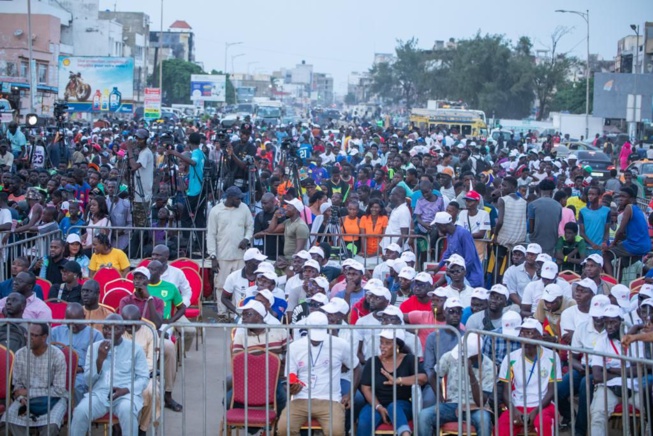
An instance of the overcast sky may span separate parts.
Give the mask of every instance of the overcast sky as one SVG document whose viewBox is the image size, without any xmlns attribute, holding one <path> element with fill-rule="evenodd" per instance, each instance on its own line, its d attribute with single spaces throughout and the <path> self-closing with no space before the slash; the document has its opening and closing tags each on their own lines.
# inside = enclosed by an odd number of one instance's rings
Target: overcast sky
<svg viewBox="0 0 653 436">
<path fill-rule="evenodd" d="M 642 30 L 646 20 L 653 21 L 653 0 L 546 0 L 542 1 L 520 0 L 420 0 L 385 1 L 357 0 L 333 0 L 322 2 L 307 0 L 256 0 L 240 1 L 162 0 L 100 0 L 100 8 L 124 11 L 143 11 L 151 17 L 151 30 L 160 30 L 162 1 L 164 30 L 176 20 L 186 20 L 196 34 L 196 60 L 202 62 L 207 71 L 224 68 L 225 42 L 244 42 L 229 48 L 228 71 L 231 71 L 231 55 L 244 54 L 234 60 L 235 72 L 270 73 L 283 67 L 290 68 L 304 60 L 314 66 L 314 71 L 333 74 L 336 93 L 345 92 L 348 74 L 353 71 L 366 71 L 371 65 L 374 53 L 392 53 L 398 39 L 418 38 L 420 47 L 430 48 L 435 40 L 462 39 L 471 37 L 477 32 L 504 35 L 515 42 L 522 34 L 530 37 L 536 49 L 548 49 L 551 34 L 557 26 L 566 26 L 573 30 L 560 41 L 560 50 L 585 58 L 586 22 L 577 15 L 555 13 L 556 8 L 583 11 L 590 8 L 590 51 L 610 60 L 616 55 L 618 39 L 631 33 L 630 24 L 639 24 Z"/>
</svg>

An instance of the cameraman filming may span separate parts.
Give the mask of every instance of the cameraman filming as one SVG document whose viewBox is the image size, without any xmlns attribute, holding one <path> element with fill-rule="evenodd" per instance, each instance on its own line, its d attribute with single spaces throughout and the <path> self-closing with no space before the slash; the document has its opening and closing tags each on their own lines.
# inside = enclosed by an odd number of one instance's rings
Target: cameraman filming
<svg viewBox="0 0 653 436">
<path fill-rule="evenodd" d="M 152 151 L 148 148 L 147 143 L 149 136 L 149 132 L 145 129 L 138 129 L 135 134 L 137 141 L 135 146 L 130 142 L 127 147 L 129 165 L 132 172 L 134 192 L 133 215 L 134 227 L 145 227 L 149 226 L 148 216 L 151 199 L 154 180 L 154 157 Z M 134 147 L 138 149 L 138 156 L 135 157 Z"/>
<path fill-rule="evenodd" d="M 251 124 L 244 123 L 240 129 L 240 140 L 231 144 L 227 144 L 225 151 L 226 159 L 226 168 L 231 173 L 231 177 L 225 178 L 225 183 L 223 187 L 225 190 L 232 185 L 240 188 L 243 193 L 249 192 L 250 187 L 247 186 L 248 180 L 248 157 L 253 159 L 256 153 L 256 146 L 250 142 L 252 130 Z"/>
<path fill-rule="evenodd" d="M 193 227 L 202 229 L 206 227 L 206 198 L 202 196 L 203 179 L 205 160 L 205 155 L 199 147 L 201 142 L 201 135 L 195 132 L 190 134 L 188 143 L 191 153 L 190 157 L 175 150 L 173 146 L 168 147 L 164 153 L 168 156 L 174 156 L 191 166 L 188 175 L 188 186 L 186 193 L 188 201 L 187 205 L 184 209 L 181 220 L 182 227 L 188 228 Z"/>
</svg>

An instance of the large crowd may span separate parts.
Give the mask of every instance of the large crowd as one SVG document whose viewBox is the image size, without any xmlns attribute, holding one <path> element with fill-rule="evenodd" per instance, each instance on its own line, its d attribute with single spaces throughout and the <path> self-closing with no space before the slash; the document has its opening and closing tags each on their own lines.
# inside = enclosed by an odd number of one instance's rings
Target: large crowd
<svg viewBox="0 0 653 436">
<path fill-rule="evenodd" d="M 0 144 L 0 226 L 2 263 L 0 343 L 15 354 L 11 396 L 2 419 L 12 434 L 24 434 L 26 427 L 39 428 L 42 434 L 57 434 L 64 422 L 68 404 L 72 404 L 71 434 L 84 434 L 90 423 L 112 410 L 124 434 L 145 434 L 158 414 L 151 377 L 158 361 L 153 330 L 138 324 L 102 324 L 111 320 L 146 321 L 156 329 L 175 326 L 158 351 L 164 355 L 165 408 L 181 413 L 183 406 L 172 399 L 179 347 L 189 353 L 196 334 L 187 316 L 193 292 L 184 272 L 172 264 L 177 257 L 191 258 L 204 270 L 220 314 L 234 324 L 231 355 L 263 349 L 282 360 L 273 415 L 279 434 L 298 435 L 311 417 L 327 433 L 369 435 L 381 424 L 393 424 L 396 434 L 436 434 L 443 424 L 458 422 L 460 409 L 479 435 L 508 434 L 527 428 L 546 436 L 574 423 L 573 434 L 605 435 L 606 423 L 619 404 L 631 404 L 643 413 L 652 400 L 651 350 L 645 343 L 653 341 L 653 260 L 650 256 L 653 227 L 645 186 L 628 170 L 630 142 L 619 149 L 598 134 L 593 143 L 615 157 L 614 170 L 603 180 L 573 154 L 560 158 L 554 153 L 561 135 L 538 138 L 535 133 L 516 134 L 492 144 L 438 127 L 428 130 L 363 121 L 347 125 L 303 123 L 276 127 L 245 122 L 228 132 L 212 121 L 150 126 L 132 121 L 102 121 L 90 128 L 71 123 L 51 134 L 11 124 Z M 101 303 L 107 268 L 129 281 L 134 290 L 113 307 Z M 72 346 L 80 360 L 73 388 L 66 390 L 64 353 L 55 344 Z M 22 320 L 52 321 L 51 302 L 66 302 L 65 319 L 89 321 L 51 327 Z M 234 400 L 230 380 L 224 408 L 250 407 Z M 646 363 L 639 372 L 621 356 L 636 357 Z M 575 351 L 562 353 L 557 345 L 571 345 Z M 41 236 L 48 246 L 29 242 Z"/>
</svg>

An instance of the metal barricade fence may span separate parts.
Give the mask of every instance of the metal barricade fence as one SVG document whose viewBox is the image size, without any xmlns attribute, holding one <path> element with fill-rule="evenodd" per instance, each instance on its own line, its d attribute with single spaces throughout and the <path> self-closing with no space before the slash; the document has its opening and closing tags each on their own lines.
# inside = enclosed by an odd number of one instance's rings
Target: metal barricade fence
<svg viewBox="0 0 653 436">
<path fill-rule="evenodd" d="M 168 434 L 215 434 L 217 419 L 220 434 L 231 434 L 231 428 L 240 428 L 250 433 L 252 429 L 279 428 L 279 436 L 294 433 L 298 425 L 310 435 L 319 429 L 326 435 L 342 435 L 346 426 L 353 435 L 357 419 L 368 425 L 374 420 L 371 405 L 365 412 L 366 398 L 354 386 L 365 371 L 369 371 L 369 396 L 377 398 L 379 376 L 385 376 L 392 392 L 385 392 L 398 407 L 390 407 L 385 403 L 390 424 L 382 429 L 387 434 L 398 434 L 398 415 L 407 414 L 414 433 L 419 435 L 419 419 L 423 393 L 432 388 L 432 402 L 438 405 L 443 394 L 440 384 L 421 377 L 422 364 L 418 358 L 413 359 L 411 367 L 404 366 L 400 371 L 408 371 L 412 375 L 396 376 L 382 374 L 376 359 L 368 359 L 378 355 L 382 339 L 378 334 L 385 329 L 396 331 L 388 346 L 393 350 L 402 344 L 419 356 L 424 353 L 418 333 L 402 341 L 397 336 L 397 331 L 406 332 L 407 325 L 290 325 L 193 323 L 170 325 L 160 332 L 160 343 L 176 328 L 202 328 L 206 337 L 219 336 L 220 344 L 218 350 L 207 345 L 200 350 L 201 356 L 195 356 L 193 361 L 182 360 L 179 370 L 181 379 L 181 402 L 186 406 L 182 411 L 181 424 L 176 416 L 162 415 L 158 426 Z M 431 332 L 433 347 L 429 352 L 445 354 L 445 343 L 460 343 L 462 332 L 449 325 L 411 325 L 409 330 L 418 332 L 424 329 Z M 306 380 L 300 400 L 292 399 L 291 388 L 287 381 L 297 376 Z M 462 435 L 462 410 L 459 406 L 453 425 L 458 433 Z M 410 398 L 404 403 L 396 402 L 407 395 L 403 379 L 407 379 L 411 385 Z M 342 409 L 337 400 L 348 395 L 350 407 L 348 412 Z M 314 347 L 303 354 L 307 364 L 302 364 L 302 352 L 311 340 L 316 340 Z M 349 360 L 356 364 L 345 373 L 340 364 Z M 312 416 L 312 410 L 327 418 L 309 421 L 305 417 Z M 398 354 L 392 351 L 392 368 L 398 368 Z M 319 335 L 320 329 L 327 329 L 331 334 L 325 339 Z M 165 406 L 164 392 L 159 390 L 160 408 Z M 217 387 L 223 403 L 213 401 Z M 298 366 L 300 374 L 290 374 L 290 366 Z M 460 359 L 455 362 L 459 375 L 463 367 Z M 186 407 L 194 400 L 200 411 Z M 190 386 L 196 386 L 199 380 L 202 389 L 191 391 Z M 302 338 L 302 329 L 307 337 L 305 344 L 298 343 Z M 184 347 L 184 338 L 181 334 L 177 346 Z M 357 349 L 359 335 L 363 342 L 362 350 Z M 462 393 L 462 384 L 457 379 L 457 390 Z M 361 357 L 365 358 L 369 369 L 365 369 Z M 375 426 L 371 424 L 370 434 L 375 435 Z M 233 341 L 238 344 L 237 351 L 232 350 Z M 163 373 L 163 359 L 161 355 L 159 363 Z M 321 377 L 328 377 L 328 383 L 321 381 Z M 326 371 L 320 362 L 330 366 Z M 436 419 L 440 421 L 440 414 L 436 412 Z M 212 373 L 207 364 L 216 370 Z M 278 372 L 271 371 L 278 365 Z M 250 402 L 252 394 L 257 397 Z M 343 377 L 349 381 L 341 383 Z M 334 401 L 323 402 L 327 398 Z"/>
<path fill-rule="evenodd" d="M 144 399 L 138 387 L 150 389 L 149 405 L 151 412 L 147 431 L 155 434 L 158 418 L 155 405 L 158 397 L 157 368 L 148 369 L 144 349 L 133 339 L 129 348 L 115 350 L 125 342 L 116 344 L 117 335 L 123 330 L 133 338 L 138 330 L 148 332 L 152 339 L 151 353 L 157 353 L 157 332 L 150 322 L 117 320 L 92 320 L 93 324 L 102 326 L 104 340 L 95 342 L 97 347 L 92 346 L 96 330 L 85 319 L 56 320 L 57 328 L 64 329 L 53 333 L 52 321 L 7 318 L 0 320 L 0 334 L 5 335 L 2 348 L 5 371 L 2 375 L 5 386 L 3 393 L 5 410 L 2 420 L 4 427 L 0 433 L 7 436 L 11 433 L 7 420 L 17 422 L 17 415 L 24 414 L 33 429 L 39 417 L 29 411 L 31 407 L 47 410 L 38 416 L 46 415 L 45 423 L 62 424 L 61 429 L 67 428 L 59 434 L 78 436 L 90 432 L 95 425 L 108 425 L 108 433 L 112 435 L 112 426 L 119 423 L 118 416 L 125 417 L 124 410 L 132 411 L 139 410 Z M 118 388 L 128 388 L 129 402 L 127 408 L 106 399 L 104 395 L 112 396 Z M 40 355 L 35 355 L 31 348 L 43 345 L 41 341 L 60 349 L 62 356 L 47 351 Z M 140 415 L 129 412 L 129 418 L 122 425 L 129 425 L 129 435 L 142 416 L 142 410 Z M 121 374 L 132 374 L 125 380 L 114 380 L 113 374 L 119 365 L 125 365 Z M 103 354 L 102 366 L 98 372 L 99 347 L 106 344 L 109 348 Z M 137 376 L 133 357 L 138 355 L 143 372 Z M 19 340 L 22 333 L 26 346 L 14 350 L 10 349 Z M 88 353 L 81 357 L 75 349 L 88 348 Z M 82 379 L 78 379 L 78 369 L 84 359 Z M 104 372 L 104 363 L 110 358 L 109 373 Z M 158 362 L 158 357 L 151 355 L 152 363 Z M 85 326 L 79 331 L 74 331 L 75 326 Z M 62 341 L 54 343 L 53 334 Z M 47 326 L 47 333 L 41 328 L 32 326 Z M 63 399 L 66 403 L 64 408 L 59 406 Z M 76 413 L 82 417 L 74 421 Z M 119 413 L 114 413 L 115 408 L 119 408 Z M 45 362 L 41 356 L 46 353 Z M 102 394 L 93 394 L 99 390 Z M 72 366 L 77 361 L 78 367 Z"/>
<path fill-rule="evenodd" d="M 58 230 L 33 236 L 28 236 L 28 234 L 20 235 L 20 237 L 27 236 L 18 240 L 17 234 L 12 233 L 14 240 L 4 245 L 0 243 L 0 257 L 2 260 L 0 263 L 0 281 L 7 279 L 11 277 L 11 264 L 17 257 L 26 257 L 33 266 L 39 258 L 40 259 L 49 254 L 49 244 L 54 239 L 63 237 L 62 231 Z"/>
<path fill-rule="evenodd" d="M 463 340 L 465 374 L 471 364 L 481 365 L 483 360 L 490 359 L 495 368 L 508 369 L 505 374 L 495 372 L 492 382 L 495 388 L 488 402 L 493 416 L 493 424 L 496 434 L 509 435 L 527 434 L 519 424 L 528 421 L 531 411 L 537 411 L 534 419 L 530 421 L 540 434 L 550 434 L 559 435 L 563 430 L 563 416 L 572 434 L 590 434 L 594 436 L 610 434 L 609 421 L 613 420 L 613 430 L 619 430 L 617 421 L 621 420 L 621 434 L 626 435 L 649 435 L 651 430 L 653 382 L 653 344 L 636 345 L 634 355 L 623 355 L 623 350 L 614 349 L 617 354 L 568 346 L 550 342 L 506 335 L 495 331 L 486 331 L 470 329 L 465 332 Z M 568 372 L 558 373 L 555 364 L 543 360 L 543 350 L 549 350 L 558 356 L 566 353 L 568 357 Z M 529 405 L 528 395 L 537 395 L 536 405 L 530 405 L 519 411 L 514 407 L 524 407 L 513 403 L 510 392 L 516 387 L 524 392 L 522 405 Z M 553 393 L 539 381 L 535 392 L 524 389 L 524 385 L 529 385 L 534 371 L 542 378 L 550 378 Z M 601 358 L 599 365 L 582 364 L 582 371 L 577 370 L 574 360 L 580 363 L 575 355 L 580 355 L 587 363 L 591 357 Z M 610 387 L 596 381 L 595 376 L 607 381 L 609 373 L 620 379 L 620 383 Z M 524 353 L 510 354 L 525 345 L 533 345 L 539 348 L 530 351 L 535 357 L 528 358 Z M 613 364 L 615 360 L 620 362 L 619 375 L 609 371 L 607 361 Z M 469 375 L 461 381 L 464 389 L 471 389 Z M 549 411 L 542 403 L 549 398 L 554 409 Z M 466 413 L 470 414 L 470 404 L 465 404 Z M 482 379 L 477 382 L 483 386 L 483 372 L 479 371 Z M 527 377 L 527 367 L 530 363 L 531 367 Z M 574 403 L 578 403 L 577 411 Z"/>
</svg>

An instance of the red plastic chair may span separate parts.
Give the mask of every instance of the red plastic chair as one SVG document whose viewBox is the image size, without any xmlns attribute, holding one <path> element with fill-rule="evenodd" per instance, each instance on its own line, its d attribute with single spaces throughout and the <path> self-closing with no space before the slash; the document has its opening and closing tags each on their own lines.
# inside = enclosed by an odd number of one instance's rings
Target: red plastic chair
<svg viewBox="0 0 653 436">
<path fill-rule="evenodd" d="M 635 291 L 635 289 L 639 289 L 644 283 L 645 285 L 645 277 L 641 277 L 637 279 L 632 281 L 629 286 L 631 290 L 631 291 Z"/>
<path fill-rule="evenodd" d="M 51 282 L 45 279 L 38 277 L 36 277 L 36 284 L 40 286 L 42 288 L 43 294 L 44 299 L 47 299 L 49 295 L 49 292 L 52 286 Z"/>
<path fill-rule="evenodd" d="M 55 346 L 61 350 L 64 354 L 65 359 L 67 367 L 66 374 L 66 389 L 70 392 L 73 397 L 71 400 L 74 400 L 74 395 L 75 389 L 71 389 L 71 387 L 74 387 L 77 370 L 78 365 L 79 367 L 79 358 L 77 352 L 71 347 L 63 343 L 59 342 L 53 342 L 51 345 Z M 74 404 L 74 401 L 71 402 Z"/>
<path fill-rule="evenodd" d="M 618 282 L 616 278 L 610 275 L 603 273 L 601 275 L 601 279 L 607 282 L 615 285 L 619 283 Z"/>
<path fill-rule="evenodd" d="M 107 293 L 113 289 L 119 288 L 126 289 L 132 293 L 134 292 L 134 286 L 133 281 L 126 278 L 119 278 L 108 282 L 105 286 L 105 293 Z"/>
<path fill-rule="evenodd" d="M 198 272 L 193 269 L 186 267 L 181 268 L 181 269 L 190 285 L 192 296 L 191 294 L 190 307 L 186 309 L 186 313 L 185 314 L 188 319 L 199 319 L 201 316 L 201 302 L 200 297 L 202 289 L 202 280 Z"/>
<path fill-rule="evenodd" d="M 253 351 L 236 353 L 232 358 L 233 392 L 231 404 L 220 427 L 222 432 L 225 421 L 227 432 L 230 436 L 232 428 L 245 428 L 245 423 L 250 428 L 262 428 L 273 427 L 277 417 L 276 406 L 276 388 L 278 381 L 281 364 L 279 357 L 271 353 L 266 353 L 262 349 Z M 247 398 L 245 394 L 245 362 L 247 362 Z M 246 405 L 248 409 L 240 408 L 234 408 L 235 403 Z M 266 404 L 268 409 L 266 414 Z"/>
<path fill-rule="evenodd" d="M 106 284 L 114 280 L 122 278 L 120 272 L 113 268 L 107 268 L 103 267 L 98 270 L 93 278 L 95 280 L 99 283 L 100 287 L 100 301 L 103 297 L 105 292 L 105 288 Z"/>
<path fill-rule="evenodd" d="M 141 260 L 137 266 L 138 267 L 147 267 L 152 260 L 151 258 L 145 258 Z"/>
<path fill-rule="evenodd" d="M 102 300 L 102 305 L 108 306 L 117 311 L 120 305 L 120 303 L 123 298 L 132 294 L 128 289 L 122 288 L 113 288 L 107 292 L 104 296 Z"/>
<path fill-rule="evenodd" d="M 3 374 L 0 378 L 0 413 L 4 413 L 7 406 L 7 391 L 9 387 L 9 395 L 11 395 L 11 387 L 13 371 L 14 353 L 6 348 L 5 346 L 0 345 L 0 374 Z M 7 377 L 3 376 L 7 373 Z"/>
<path fill-rule="evenodd" d="M 198 273 L 200 272 L 200 268 L 199 264 L 195 261 L 191 259 L 187 258 L 179 258 L 174 261 L 169 263 L 171 264 L 170 265 L 180 269 L 186 268 L 190 268 L 194 270 Z"/>
<path fill-rule="evenodd" d="M 442 425 L 441 424 L 439 436 L 455 436 L 459 435 L 458 428 L 458 422 L 450 422 Z M 477 434 L 475 427 L 471 424 L 469 424 L 469 429 L 470 431 L 469 436 L 476 436 Z M 467 425 L 464 421 L 462 424 L 462 433 L 459 434 L 468 435 Z"/>
<path fill-rule="evenodd" d="M 52 327 L 55 327 L 61 324 L 60 322 L 58 323 L 55 321 L 60 321 L 65 319 L 65 314 L 67 306 L 67 302 L 62 300 L 54 299 L 49 299 L 45 301 L 45 302 L 52 312 Z"/>
<path fill-rule="evenodd" d="M 559 273 L 557 277 L 561 278 L 569 283 L 572 283 L 580 280 L 581 276 L 575 272 L 570 270 L 566 270 Z"/>
<path fill-rule="evenodd" d="M 376 435 L 395 435 L 395 432 L 393 424 L 389 424 L 381 423 L 376 429 L 374 433 Z M 411 432 L 413 429 L 413 422 L 412 420 L 408 422 L 409 428 L 410 426 Z"/>
</svg>

